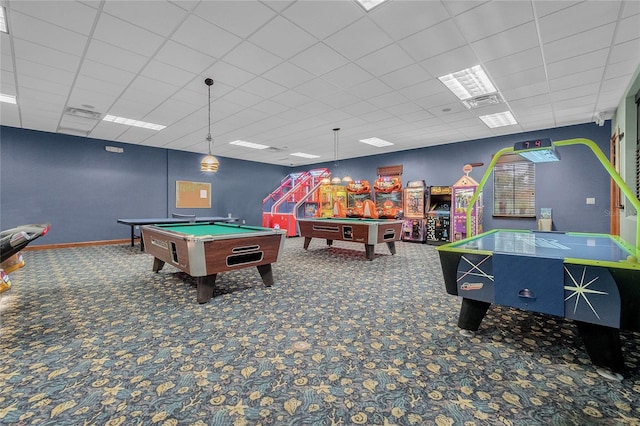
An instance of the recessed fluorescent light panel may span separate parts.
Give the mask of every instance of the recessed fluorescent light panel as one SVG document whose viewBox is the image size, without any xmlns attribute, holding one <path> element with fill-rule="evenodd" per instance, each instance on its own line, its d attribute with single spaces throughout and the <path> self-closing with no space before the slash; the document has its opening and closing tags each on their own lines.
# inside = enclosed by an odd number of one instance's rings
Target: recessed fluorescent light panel
<svg viewBox="0 0 640 426">
<path fill-rule="evenodd" d="M 0 6 L 0 31 L 8 34 L 8 28 L 6 16 L 6 9 L 4 6 Z"/>
<path fill-rule="evenodd" d="M 364 139 L 359 141 L 373 146 L 380 147 L 394 145 L 393 143 L 383 140 L 379 138 L 374 137 L 372 138 Z"/>
<path fill-rule="evenodd" d="M 460 100 L 464 100 L 487 94 L 495 93 L 497 90 L 490 80 L 481 66 L 478 65 L 473 67 L 439 77 L 439 80 L 449 88 Z"/>
<path fill-rule="evenodd" d="M 269 146 L 250 142 L 240 140 L 236 140 L 236 141 L 229 142 L 229 144 L 234 145 L 241 146 L 249 148 L 262 150 L 263 149 L 269 148 Z"/>
<path fill-rule="evenodd" d="M 0 102 L 8 103 L 12 104 L 16 104 L 16 97 L 12 95 L 4 94 L 0 93 Z"/>
<path fill-rule="evenodd" d="M 311 159 L 317 158 L 321 157 L 318 155 L 310 154 L 299 152 L 295 152 L 297 153 L 292 153 L 289 155 L 299 157 Z"/>
<path fill-rule="evenodd" d="M 106 115 L 103 119 L 103 121 L 112 122 L 132 126 L 144 128 L 154 130 L 161 130 L 167 127 L 162 125 L 145 122 L 111 115 Z"/>
<path fill-rule="evenodd" d="M 490 128 L 495 128 L 505 126 L 518 124 L 514 117 L 510 111 L 506 111 L 504 112 L 487 115 L 481 116 L 478 117 Z"/>
<path fill-rule="evenodd" d="M 357 0 L 357 1 L 367 12 L 387 0 Z"/>
</svg>

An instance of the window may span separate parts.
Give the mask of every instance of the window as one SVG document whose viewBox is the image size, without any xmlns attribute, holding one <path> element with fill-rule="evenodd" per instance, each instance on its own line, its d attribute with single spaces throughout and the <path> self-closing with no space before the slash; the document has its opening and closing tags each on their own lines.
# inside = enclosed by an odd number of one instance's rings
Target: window
<svg viewBox="0 0 640 426">
<path fill-rule="evenodd" d="M 499 217 L 528 218 L 535 218 L 536 214 L 535 203 L 535 164 L 525 160 L 517 154 L 512 155 L 506 155 L 500 158 L 494 169 L 494 200 L 493 217 Z"/>
</svg>

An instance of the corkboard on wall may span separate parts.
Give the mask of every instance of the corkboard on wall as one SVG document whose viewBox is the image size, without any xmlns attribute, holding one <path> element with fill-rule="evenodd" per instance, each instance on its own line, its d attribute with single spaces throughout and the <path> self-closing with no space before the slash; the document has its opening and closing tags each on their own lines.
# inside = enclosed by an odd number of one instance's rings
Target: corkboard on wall
<svg viewBox="0 0 640 426">
<path fill-rule="evenodd" d="M 176 181 L 176 208 L 211 208 L 211 184 L 209 183 L 186 181 Z"/>
</svg>

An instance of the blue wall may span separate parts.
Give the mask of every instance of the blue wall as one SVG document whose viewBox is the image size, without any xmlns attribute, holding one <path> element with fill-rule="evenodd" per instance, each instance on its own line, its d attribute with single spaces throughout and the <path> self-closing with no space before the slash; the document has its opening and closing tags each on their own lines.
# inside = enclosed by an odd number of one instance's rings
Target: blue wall
<svg viewBox="0 0 640 426">
<path fill-rule="evenodd" d="M 206 182 L 212 183 L 212 209 L 197 209 L 199 216 L 226 216 L 230 213 L 245 220 L 247 224 L 260 225 L 262 220 L 262 199 L 276 187 L 289 168 L 220 157 L 220 170 L 215 174 L 200 172 L 199 165 L 202 154 L 148 147 L 87 138 L 0 126 L 0 230 L 30 223 L 51 223 L 52 227 L 46 238 L 35 241 L 33 245 L 118 239 L 130 237 L 130 227 L 117 223 L 117 218 L 168 217 L 173 212 L 192 213 L 196 210 L 175 209 L 175 180 Z M 123 147 L 124 154 L 106 152 L 105 145 Z"/>
<path fill-rule="evenodd" d="M 465 163 L 485 163 L 472 171 L 471 176 L 480 182 L 493 153 L 518 141 L 548 137 L 554 140 L 584 138 L 593 139 L 608 156 L 610 121 L 604 127 L 586 124 L 515 135 L 503 136 L 340 161 L 337 169 L 332 161 L 296 169 L 220 157 L 221 165 L 216 175 L 199 172 L 200 154 L 0 126 L 0 230 L 28 223 L 52 223 L 52 228 L 46 239 L 38 240 L 33 245 L 129 238 L 129 228 L 116 223 L 117 218 L 170 216 L 172 212 L 195 213 L 195 210 L 175 209 L 175 180 L 212 182 L 212 209 L 197 209 L 198 215 L 225 216 L 229 213 L 243 218 L 247 224 L 261 225 L 262 199 L 275 189 L 287 173 L 326 166 L 337 176 L 348 174 L 355 179 L 375 180 L 377 167 L 400 164 L 404 165 L 403 182 L 425 179 L 428 185 L 451 185 L 463 175 L 462 168 Z M 563 159 L 559 163 L 537 164 L 536 169 L 536 208 L 553 207 L 554 223 L 557 230 L 609 233 L 609 176 L 590 150 L 582 145 L 558 148 Z M 534 229 L 537 223 L 531 219 L 492 219 L 493 181 L 490 177 L 484 190 L 484 229 L 503 228 Z M 124 147 L 123 155 L 106 152 L 105 145 Z M 596 205 L 585 205 L 586 197 L 596 198 Z"/>
</svg>

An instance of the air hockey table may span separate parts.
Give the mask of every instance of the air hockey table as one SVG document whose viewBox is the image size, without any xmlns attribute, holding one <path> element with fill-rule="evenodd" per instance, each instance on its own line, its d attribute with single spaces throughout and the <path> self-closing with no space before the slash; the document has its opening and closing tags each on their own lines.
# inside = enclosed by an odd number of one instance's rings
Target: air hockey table
<svg viewBox="0 0 640 426">
<path fill-rule="evenodd" d="M 640 265 L 636 257 L 636 249 L 618 237 L 606 234 L 548 232 L 498 229 L 438 247 L 447 294 L 463 297 L 458 323 L 463 334 L 477 331 L 490 305 L 494 304 L 563 317 L 575 321 L 592 363 L 596 366 L 609 370 L 614 378 L 621 379 L 624 366 L 619 330 L 640 331 L 640 316 L 638 309 L 640 302 Z M 606 375 L 608 371 L 599 369 L 600 374 Z"/>
</svg>

